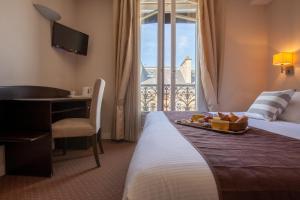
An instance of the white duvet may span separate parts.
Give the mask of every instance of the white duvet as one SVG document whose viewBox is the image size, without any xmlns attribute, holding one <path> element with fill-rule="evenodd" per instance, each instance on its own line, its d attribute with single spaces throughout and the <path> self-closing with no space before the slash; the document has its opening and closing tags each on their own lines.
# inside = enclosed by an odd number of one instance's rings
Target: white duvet
<svg viewBox="0 0 300 200">
<path fill-rule="evenodd" d="M 147 115 L 146 121 L 142 135 L 138 143 L 129 167 L 124 191 L 123 200 L 198 200 L 207 199 L 212 200 L 219 199 L 216 184 L 212 172 L 204 159 L 197 151 L 177 130 L 168 120 L 163 112 L 154 112 Z M 270 122 L 259 120 L 249 119 L 249 125 L 255 127 L 276 133 L 300 139 L 300 124 L 291 123 L 280 121 Z"/>
</svg>

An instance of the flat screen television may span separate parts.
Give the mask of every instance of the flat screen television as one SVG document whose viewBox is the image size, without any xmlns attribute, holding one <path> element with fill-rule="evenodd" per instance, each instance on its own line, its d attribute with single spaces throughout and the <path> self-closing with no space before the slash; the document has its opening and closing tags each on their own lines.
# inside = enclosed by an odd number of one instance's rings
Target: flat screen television
<svg viewBox="0 0 300 200">
<path fill-rule="evenodd" d="M 56 22 L 54 22 L 52 32 L 52 46 L 56 48 L 60 48 L 65 50 L 71 52 L 82 55 L 87 55 L 88 45 L 89 36 L 88 35 L 68 27 L 63 25 Z"/>
</svg>

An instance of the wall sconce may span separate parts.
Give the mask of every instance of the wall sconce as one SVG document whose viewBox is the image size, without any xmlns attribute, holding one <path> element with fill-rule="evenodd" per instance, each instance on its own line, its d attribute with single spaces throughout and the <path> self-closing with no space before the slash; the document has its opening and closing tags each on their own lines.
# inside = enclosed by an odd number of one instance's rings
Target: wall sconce
<svg viewBox="0 0 300 200">
<path fill-rule="evenodd" d="M 292 75 L 294 74 L 293 57 L 293 53 L 285 52 L 281 52 L 279 53 L 274 55 L 273 58 L 273 65 L 276 66 L 280 66 L 281 68 L 281 73 L 284 73 L 284 71 L 286 75 Z"/>
</svg>

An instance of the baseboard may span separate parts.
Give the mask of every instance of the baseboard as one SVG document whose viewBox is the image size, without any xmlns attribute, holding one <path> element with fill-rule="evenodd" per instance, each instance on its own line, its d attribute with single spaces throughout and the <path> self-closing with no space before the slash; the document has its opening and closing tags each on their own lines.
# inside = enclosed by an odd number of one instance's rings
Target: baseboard
<svg viewBox="0 0 300 200">
<path fill-rule="evenodd" d="M 110 132 L 103 132 L 102 135 L 102 139 L 112 139 L 111 134 Z"/>
</svg>

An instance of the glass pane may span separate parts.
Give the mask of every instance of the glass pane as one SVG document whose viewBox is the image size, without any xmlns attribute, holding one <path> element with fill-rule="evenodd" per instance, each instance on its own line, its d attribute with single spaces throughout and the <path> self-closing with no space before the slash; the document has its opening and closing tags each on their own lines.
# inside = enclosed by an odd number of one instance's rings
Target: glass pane
<svg viewBox="0 0 300 200">
<path fill-rule="evenodd" d="M 162 107 L 164 111 L 168 111 L 174 109 L 178 111 L 196 110 L 196 77 L 197 26 L 197 0 L 164 0 L 164 13 L 158 13 L 159 0 L 141 0 L 141 109 L 146 112 L 158 110 L 158 105 Z M 158 71 L 158 59 L 160 59 L 157 52 L 164 52 L 164 66 L 163 77 L 157 77 L 162 72 Z M 158 35 L 162 25 L 164 29 L 163 41 L 159 45 L 159 39 Z M 176 2 L 176 8 L 174 13 L 172 13 L 172 3 Z M 172 17 L 174 17 L 174 29 L 172 33 Z M 164 21 L 160 20 L 160 15 L 164 15 Z M 177 37 L 172 39 L 172 34 Z M 163 91 L 158 90 L 162 87 Z"/>
<path fill-rule="evenodd" d="M 190 111 L 196 110 L 196 70 L 196 58 L 197 36 L 197 6 L 196 2 L 191 1 L 187 1 L 177 0 L 176 9 L 176 75 L 175 98 L 175 110 L 180 111 Z"/>
<path fill-rule="evenodd" d="M 140 32 L 141 38 L 141 95 L 141 108 L 143 112 L 153 111 L 157 111 L 157 66 L 158 60 L 157 62 L 158 48 L 158 0 L 141 0 L 141 28 Z"/>
</svg>

